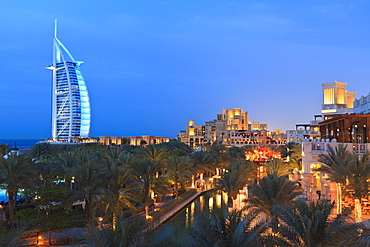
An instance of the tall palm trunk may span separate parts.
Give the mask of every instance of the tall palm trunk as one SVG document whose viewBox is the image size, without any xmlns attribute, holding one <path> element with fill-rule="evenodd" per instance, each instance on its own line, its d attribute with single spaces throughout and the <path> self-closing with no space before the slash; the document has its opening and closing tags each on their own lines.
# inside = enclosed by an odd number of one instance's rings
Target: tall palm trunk
<svg viewBox="0 0 370 247">
<path fill-rule="evenodd" d="M 233 199 L 230 195 L 230 193 L 228 193 L 228 207 L 231 208 L 233 207 Z"/>
<path fill-rule="evenodd" d="M 354 199 L 355 205 L 355 210 L 354 208 L 355 214 L 355 222 L 357 223 L 362 221 L 362 211 L 361 202 L 361 198 L 356 198 Z"/>
<path fill-rule="evenodd" d="M 146 218 L 149 218 L 149 206 L 150 190 L 150 184 L 149 179 L 147 179 L 144 185 L 144 202 L 145 208 Z"/>
<path fill-rule="evenodd" d="M 342 212 L 342 192 L 344 189 L 342 185 L 340 184 L 342 183 L 337 183 L 337 214 L 341 214 Z"/>
<path fill-rule="evenodd" d="M 86 200 L 85 205 L 85 210 L 86 220 L 87 224 L 91 223 L 91 203 L 92 199 L 90 195 L 86 198 L 85 202 Z"/>
<path fill-rule="evenodd" d="M 113 213 L 112 226 L 113 230 L 116 230 L 117 226 L 118 216 L 116 212 Z"/>
<path fill-rule="evenodd" d="M 185 191 L 185 186 L 184 181 L 180 181 L 181 194 L 182 193 L 186 192 Z"/>
<path fill-rule="evenodd" d="M 175 199 L 179 198 L 178 197 L 178 178 L 176 175 L 175 180 Z"/>
<path fill-rule="evenodd" d="M 9 189 L 7 192 L 9 197 L 9 201 L 8 199 L 9 205 L 9 216 L 12 229 L 13 227 L 14 229 L 14 222 L 13 215 L 14 217 L 15 208 L 16 192 L 15 194 L 14 190 Z"/>
</svg>

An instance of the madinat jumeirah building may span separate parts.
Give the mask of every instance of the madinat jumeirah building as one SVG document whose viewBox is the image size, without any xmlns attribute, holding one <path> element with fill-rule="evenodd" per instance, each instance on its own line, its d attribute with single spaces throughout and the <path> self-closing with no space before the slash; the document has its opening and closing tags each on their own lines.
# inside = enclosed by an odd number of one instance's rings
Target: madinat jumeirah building
<svg viewBox="0 0 370 247">
<path fill-rule="evenodd" d="M 251 122 L 248 116 L 248 112 L 244 112 L 242 108 L 227 109 L 223 108 L 221 114 L 217 114 L 214 120 L 206 122 L 202 125 L 195 125 L 193 120 L 189 120 L 185 130 L 180 131 L 178 134 L 178 140 L 185 143 L 195 149 L 205 144 L 217 142 L 230 146 L 234 146 L 241 147 L 247 145 L 272 144 L 278 145 L 287 143 L 286 142 L 285 134 L 278 130 L 269 131 L 267 128 L 267 124 L 262 124 L 258 122 Z"/>
<path fill-rule="evenodd" d="M 89 137 L 91 112 L 90 111 L 90 103 L 86 84 L 80 70 L 80 65 L 84 62 L 75 60 L 72 55 L 59 39 L 57 37 L 57 26 L 55 20 L 55 27 L 53 41 L 53 64 L 44 66 L 52 71 L 52 140 L 58 142 L 72 142 L 82 137 L 83 138 Z"/>
</svg>

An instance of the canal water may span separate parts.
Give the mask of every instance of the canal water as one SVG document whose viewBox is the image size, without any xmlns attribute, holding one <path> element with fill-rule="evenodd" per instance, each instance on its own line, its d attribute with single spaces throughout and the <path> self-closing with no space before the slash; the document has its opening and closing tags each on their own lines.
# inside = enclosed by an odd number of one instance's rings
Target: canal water
<svg viewBox="0 0 370 247">
<path fill-rule="evenodd" d="M 222 205 L 226 205 L 227 199 L 227 195 L 224 193 L 220 194 L 215 192 L 209 192 L 200 196 L 165 223 L 157 228 L 154 233 L 156 242 L 161 239 L 168 238 L 173 239 L 175 243 L 180 244 L 184 244 L 189 243 L 190 236 L 189 231 L 194 221 L 194 218 L 197 213 L 207 214 L 214 210 L 217 207 L 221 207 Z"/>
</svg>

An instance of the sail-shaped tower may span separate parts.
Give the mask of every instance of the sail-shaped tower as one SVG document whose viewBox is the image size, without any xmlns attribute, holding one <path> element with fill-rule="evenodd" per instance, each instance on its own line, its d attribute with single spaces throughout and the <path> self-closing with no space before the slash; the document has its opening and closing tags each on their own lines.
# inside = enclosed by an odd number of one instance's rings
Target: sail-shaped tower
<svg viewBox="0 0 370 247">
<path fill-rule="evenodd" d="M 52 137 L 53 141 L 71 142 L 77 138 L 82 137 L 89 137 L 91 112 L 90 109 L 90 103 L 86 84 L 80 70 L 80 65 L 84 62 L 75 60 L 72 55 L 57 37 L 57 22 L 55 19 L 55 27 L 53 41 L 53 65 L 44 66 L 52 71 Z"/>
</svg>

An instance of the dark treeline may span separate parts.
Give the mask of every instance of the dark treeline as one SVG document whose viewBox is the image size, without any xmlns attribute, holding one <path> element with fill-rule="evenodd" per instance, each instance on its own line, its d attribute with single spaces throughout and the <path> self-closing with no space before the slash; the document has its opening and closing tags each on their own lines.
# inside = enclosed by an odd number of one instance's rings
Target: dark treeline
<svg viewBox="0 0 370 247">
<path fill-rule="evenodd" d="M 249 146 L 241 148 L 235 147 L 228 148 L 221 144 L 206 145 L 202 150 L 195 152 L 183 143 L 176 141 L 166 143 L 136 147 L 127 145 L 117 146 L 104 146 L 97 144 L 73 145 L 52 145 L 45 143 L 36 144 L 25 154 L 17 154 L 10 151 L 6 145 L 0 145 L 0 186 L 8 193 L 8 203 L 3 203 L 3 209 L 6 217 L 1 218 L 2 226 L 0 241 L 6 246 L 18 246 L 23 233 L 33 231 L 45 232 L 58 231 L 76 227 L 83 227 L 87 230 L 81 240 L 91 246 L 175 246 L 172 236 L 160 242 L 152 242 L 151 233 L 143 230 L 152 222 L 149 216 L 150 207 L 165 194 L 172 193 L 175 200 L 191 187 L 205 188 L 211 186 L 228 194 L 228 207 L 217 210 L 206 216 L 196 216 L 190 239 L 184 246 L 342 246 L 366 246 L 358 244 L 368 243 L 369 237 L 368 231 L 362 224 L 354 224 L 348 213 L 344 213 L 335 217 L 330 217 L 334 204 L 327 201 L 320 201 L 309 203 L 295 199 L 303 192 L 298 185 L 288 180 L 286 172 L 300 166 L 298 151 L 294 152 L 292 147 L 279 147 L 281 157 L 291 156 L 291 162 L 288 164 L 272 157 L 265 167 L 267 172 L 257 185 L 257 166 L 245 157 L 254 154 L 257 147 Z M 239 211 L 231 210 L 234 201 L 240 189 L 249 184 L 248 207 Z M 140 212 L 145 212 L 147 220 L 143 217 L 133 221 L 124 220 Z M 205 182 L 199 183 L 201 173 Z"/>
</svg>

